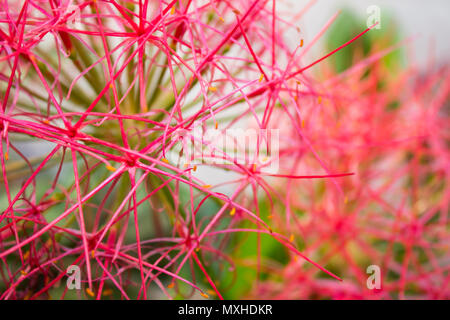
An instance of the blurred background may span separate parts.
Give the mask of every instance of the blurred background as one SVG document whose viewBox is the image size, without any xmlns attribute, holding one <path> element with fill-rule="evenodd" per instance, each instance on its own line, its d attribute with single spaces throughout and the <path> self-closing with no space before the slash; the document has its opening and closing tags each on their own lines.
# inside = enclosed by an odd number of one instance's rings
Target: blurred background
<svg viewBox="0 0 450 320">
<path fill-rule="evenodd" d="M 339 10 L 344 10 L 335 23 L 342 25 L 349 24 L 348 16 L 353 16 L 353 22 L 359 31 L 365 27 L 368 16 L 366 9 L 372 5 L 380 6 L 381 12 L 381 29 L 375 31 L 381 33 L 386 32 L 397 33 L 401 40 L 413 37 L 408 46 L 408 63 L 418 63 L 421 68 L 425 68 L 430 57 L 435 57 L 438 64 L 447 61 L 450 53 L 450 43 L 448 39 L 450 31 L 450 0 L 434 0 L 430 1 L 414 0 L 381 0 L 377 1 L 371 0 L 319 0 L 315 1 L 297 0 L 291 0 L 291 4 L 298 10 L 313 2 L 312 6 L 305 13 L 299 24 L 307 40 L 317 34 L 331 16 Z M 335 24 L 331 29 L 338 29 Z"/>
</svg>

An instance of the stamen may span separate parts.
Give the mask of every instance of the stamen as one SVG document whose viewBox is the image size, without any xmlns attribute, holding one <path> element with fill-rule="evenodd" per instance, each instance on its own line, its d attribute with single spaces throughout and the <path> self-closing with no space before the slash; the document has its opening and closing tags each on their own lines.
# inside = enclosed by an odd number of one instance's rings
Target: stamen
<svg viewBox="0 0 450 320">
<path fill-rule="evenodd" d="M 259 79 L 259 83 L 260 81 L 261 83 L 264 78 L 264 74 L 261 74 Z"/>
<path fill-rule="evenodd" d="M 103 291 L 102 295 L 104 296 L 108 296 L 112 295 L 113 291 L 111 289 L 107 289 Z"/>
<path fill-rule="evenodd" d="M 88 295 L 92 297 L 96 296 L 95 295 L 95 294 L 90 288 L 86 288 L 86 290 L 85 290 Z"/>
</svg>

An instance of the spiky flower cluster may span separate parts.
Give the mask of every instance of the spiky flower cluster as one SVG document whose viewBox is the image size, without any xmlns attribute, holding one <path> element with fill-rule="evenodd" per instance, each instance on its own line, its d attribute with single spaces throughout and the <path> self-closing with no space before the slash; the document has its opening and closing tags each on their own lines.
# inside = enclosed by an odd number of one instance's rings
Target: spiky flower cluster
<svg viewBox="0 0 450 320">
<path fill-rule="evenodd" d="M 290 234 L 296 243 L 304 248 L 305 254 L 343 278 L 343 284 L 327 279 L 294 258 L 282 266 L 272 266 L 269 279 L 254 290 L 254 297 L 275 299 L 450 299 L 449 225 L 450 177 L 449 118 L 450 68 L 438 67 L 425 74 L 412 67 L 392 75 L 385 64 L 373 61 L 377 53 L 362 61 L 355 61 L 353 67 L 337 76 L 326 66 L 322 69 L 328 80 L 322 83 L 328 98 L 324 107 L 312 106 L 302 110 L 309 116 L 303 131 L 310 143 L 333 170 L 357 172 L 353 177 L 341 181 L 338 188 L 333 188 L 330 181 L 291 181 L 278 210 L 286 214 L 278 215 L 277 230 Z M 297 154 L 292 167 L 293 173 L 315 167 L 312 155 L 306 151 L 305 139 L 290 140 Z M 378 287 L 374 288 L 371 275 L 376 268 L 380 277 Z M 371 62 L 370 73 L 365 67 Z M 340 201 L 343 193 L 346 201 Z"/>
<path fill-rule="evenodd" d="M 305 11 L 291 17 L 279 16 L 275 1 L 201 1 L 197 0 L 149 1 L 57 1 L 3 0 L 0 4 L 0 148 L 2 173 L 0 191 L 0 295 L 1 299 L 92 298 L 146 299 L 207 296 L 226 297 L 241 264 L 249 264 L 256 272 L 255 295 L 272 297 L 279 292 L 285 297 L 370 297 L 361 286 L 365 285 L 361 264 L 378 264 L 393 274 L 380 297 L 404 297 L 408 290 L 433 298 L 447 297 L 448 267 L 448 130 L 448 70 L 444 69 L 411 85 L 409 72 L 380 88 L 384 71 L 371 67 L 369 75 L 364 72 L 384 54 L 375 54 L 338 76 L 323 66 L 323 79 L 312 79 L 311 68 L 352 43 L 371 29 L 349 36 L 348 42 L 316 60 L 305 62 L 305 56 L 337 16 L 333 16 L 316 37 L 305 43 L 300 29 L 294 46 L 283 38 Z M 197 127 L 223 132 L 231 128 L 253 128 L 259 130 L 279 130 L 278 158 L 243 162 L 206 139 L 200 139 L 200 146 L 212 150 L 206 163 L 192 156 L 186 162 L 186 141 L 198 139 L 192 134 Z M 264 254 L 268 238 L 291 256 L 283 264 L 274 264 Z M 73 265 L 81 269 L 81 290 L 73 290 L 65 282 Z M 258 158 L 268 141 L 258 139 L 248 152 L 250 159 Z M 277 160 L 278 172 L 267 173 L 263 167 Z M 238 256 L 251 241 L 251 259 Z M 289 286 L 302 287 L 300 294 Z"/>
</svg>

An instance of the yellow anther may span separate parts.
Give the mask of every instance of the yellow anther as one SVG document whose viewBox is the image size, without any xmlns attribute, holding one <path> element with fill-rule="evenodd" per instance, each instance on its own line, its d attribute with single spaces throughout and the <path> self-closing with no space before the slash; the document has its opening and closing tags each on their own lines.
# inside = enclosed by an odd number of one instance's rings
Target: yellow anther
<svg viewBox="0 0 450 320">
<path fill-rule="evenodd" d="M 48 119 L 44 119 L 42 122 L 46 124 L 50 124 L 50 121 Z"/>
<path fill-rule="evenodd" d="M 301 82 L 298 80 L 296 80 L 296 83 L 299 85 L 301 85 Z"/>
<path fill-rule="evenodd" d="M 102 294 L 104 296 L 108 296 L 112 295 L 113 291 L 110 289 L 106 289 L 108 290 L 104 290 Z"/>
<path fill-rule="evenodd" d="M 189 166 L 189 164 L 188 163 L 184 163 L 183 166 L 184 168 L 188 168 Z"/>
<path fill-rule="evenodd" d="M 303 47 L 304 41 L 302 38 L 300 41 L 300 47 Z"/>
<path fill-rule="evenodd" d="M 113 85 L 112 82 L 109 86 L 110 89 L 113 89 Z"/>
<path fill-rule="evenodd" d="M 107 170 L 114 172 L 115 170 L 116 172 L 116 168 L 110 165 L 108 165 L 106 166 Z"/>
<path fill-rule="evenodd" d="M 209 184 L 204 184 L 206 185 L 202 185 L 202 189 L 203 188 L 207 189 L 213 187 Z"/>
<path fill-rule="evenodd" d="M 26 276 L 28 274 L 25 270 L 21 270 L 20 273 L 24 276 Z"/>
<path fill-rule="evenodd" d="M 253 164 L 253 168 L 252 166 L 253 172 L 256 172 L 257 168 L 257 164 Z"/>
<path fill-rule="evenodd" d="M 194 173 L 197 169 L 197 166 L 195 164 L 193 167 L 193 168 Z"/>
<path fill-rule="evenodd" d="M 30 251 L 26 251 L 23 256 L 23 257 L 25 260 L 29 257 L 30 253 Z"/>
<path fill-rule="evenodd" d="M 292 242 L 294 241 L 294 234 L 291 234 L 289 238 L 289 241 Z"/>
<path fill-rule="evenodd" d="M 219 15 L 219 19 L 221 22 L 225 22 L 224 18 L 220 16 Z"/>
<path fill-rule="evenodd" d="M 9 157 L 9 156 L 8 152 L 5 152 L 4 155 L 5 160 L 8 161 Z"/>
<path fill-rule="evenodd" d="M 298 256 L 296 254 L 294 257 L 294 261 L 298 261 Z"/>
<path fill-rule="evenodd" d="M 176 283 L 172 282 L 166 286 L 168 287 L 166 288 L 170 288 L 169 289 L 174 287 L 176 285 L 174 284 Z"/>
<path fill-rule="evenodd" d="M 305 120 L 302 120 L 301 123 L 302 128 L 306 127 L 305 126 Z"/>
<path fill-rule="evenodd" d="M 215 128 L 217 131 L 218 127 L 218 123 L 219 122 L 215 121 Z"/>
<path fill-rule="evenodd" d="M 94 258 L 95 258 L 95 250 L 92 250 L 91 253 L 91 257 Z"/>
<path fill-rule="evenodd" d="M 349 201 L 347 196 L 345 196 L 344 201 L 345 204 L 349 203 L 347 202 Z"/>
<path fill-rule="evenodd" d="M 273 219 L 273 215 L 268 215 L 268 219 Z"/>
<path fill-rule="evenodd" d="M 95 295 L 95 294 L 90 288 L 86 288 L 86 290 L 85 290 L 88 295 L 92 297 L 96 296 Z"/>
<path fill-rule="evenodd" d="M 206 293 L 200 292 L 200 295 L 205 298 L 208 299 L 209 297 Z"/>
<path fill-rule="evenodd" d="M 208 90 L 209 88 L 209 91 L 214 92 L 218 91 L 217 90 L 217 88 L 213 86 L 209 86 Z"/>
<path fill-rule="evenodd" d="M 322 103 L 322 97 L 320 96 L 318 96 L 318 101 L 317 99 L 319 105 L 320 104 Z"/>
<path fill-rule="evenodd" d="M 169 164 L 169 163 L 168 159 L 164 158 L 162 158 L 161 161 L 167 164 Z"/>
<path fill-rule="evenodd" d="M 264 74 L 261 74 L 259 79 L 259 83 L 260 81 L 261 83 L 264 78 Z"/>
<path fill-rule="evenodd" d="M 232 210 L 230 212 L 230 216 L 234 216 L 236 212 L 236 208 L 232 208 Z"/>
<path fill-rule="evenodd" d="M 200 247 L 196 247 L 198 248 L 195 248 L 195 252 L 199 252 L 200 251 Z"/>
<path fill-rule="evenodd" d="M 170 13 L 172 16 L 175 12 L 175 6 L 172 6 Z"/>
<path fill-rule="evenodd" d="M 240 13 L 240 11 L 236 9 L 231 10 L 236 14 L 239 15 Z"/>
</svg>

